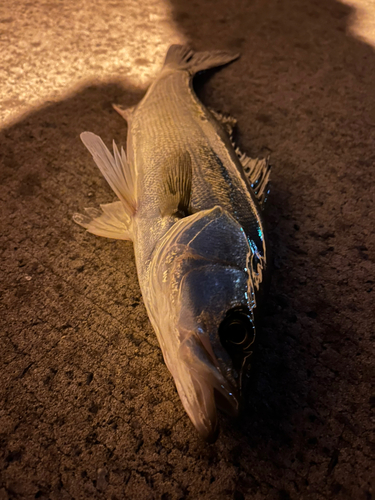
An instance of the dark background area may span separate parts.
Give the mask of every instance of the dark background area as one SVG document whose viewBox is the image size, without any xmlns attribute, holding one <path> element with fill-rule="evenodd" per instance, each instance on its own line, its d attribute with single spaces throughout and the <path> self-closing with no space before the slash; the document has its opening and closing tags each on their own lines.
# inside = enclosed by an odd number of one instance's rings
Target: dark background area
<svg viewBox="0 0 375 500">
<path fill-rule="evenodd" d="M 272 189 L 266 213 L 274 260 L 274 272 L 247 405 L 238 423 L 222 419 L 222 432 L 214 446 L 202 442 L 184 412 L 147 317 L 138 285 L 131 243 L 103 239 L 87 234 L 70 220 L 74 211 L 112 201 L 113 195 L 78 138 L 87 129 L 99 134 L 108 145 L 112 139 L 125 145 L 126 124 L 111 108 L 112 101 L 129 107 L 139 101 L 143 93 L 125 81 L 89 87 L 58 103 L 50 103 L 0 132 L 1 265 L 0 406 L 0 499 L 181 499 L 374 499 L 375 393 L 374 382 L 374 211 L 375 50 L 347 32 L 352 10 L 334 0 L 233 1 L 198 2 L 172 1 L 173 15 L 178 27 L 197 50 L 228 48 L 242 53 L 241 59 L 196 86 L 204 104 L 237 117 L 239 147 L 252 156 L 272 155 Z"/>
</svg>

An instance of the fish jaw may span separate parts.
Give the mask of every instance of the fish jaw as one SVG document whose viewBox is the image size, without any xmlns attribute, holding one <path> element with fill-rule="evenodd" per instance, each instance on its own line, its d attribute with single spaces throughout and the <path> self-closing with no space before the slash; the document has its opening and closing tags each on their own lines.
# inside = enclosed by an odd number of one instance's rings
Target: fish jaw
<svg viewBox="0 0 375 500">
<path fill-rule="evenodd" d="M 209 442 L 214 442 L 218 436 L 219 430 L 217 418 L 217 411 L 218 407 L 230 416 L 237 417 L 239 409 L 239 400 L 236 389 L 225 378 L 217 365 L 196 335 L 192 334 L 179 347 L 179 362 L 173 366 L 171 371 L 182 403 L 188 415 L 202 438 Z"/>
<path fill-rule="evenodd" d="M 236 417 L 239 412 L 240 402 L 239 391 L 234 381 L 225 376 L 225 368 L 215 355 L 209 340 L 209 333 L 199 328 L 191 329 L 189 325 L 181 325 L 181 318 L 171 310 L 170 304 L 164 294 L 160 294 L 157 301 L 150 305 L 149 300 L 145 301 L 150 319 L 160 344 L 165 362 L 174 380 L 181 401 L 185 410 L 201 437 L 208 442 L 212 443 L 217 439 L 219 432 L 217 409 L 221 410 L 231 417 Z"/>
</svg>

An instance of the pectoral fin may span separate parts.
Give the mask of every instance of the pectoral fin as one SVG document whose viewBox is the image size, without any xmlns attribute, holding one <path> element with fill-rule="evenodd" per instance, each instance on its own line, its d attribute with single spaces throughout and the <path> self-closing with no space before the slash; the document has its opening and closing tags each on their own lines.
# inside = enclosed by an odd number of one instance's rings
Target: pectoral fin
<svg viewBox="0 0 375 500">
<path fill-rule="evenodd" d="M 77 213 L 73 215 L 73 220 L 84 228 L 89 232 L 96 235 L 115 239 L 130 240 L 132 239 L 131 230 L 131 219 L 125 210 L 122 201 L 118 201 L 110 204 L 101 205 L 101 211 L 94 208 L 85 208 L 87 215 Z"/>
<path fill-rule="evenodd" d="M 186 151 L 181 151 L 169 156 L 162 167 L 163 176 L 164 198 L 161 208 L 161 212 L 162 216 L 171 215 L 175 215 L 179 217 L 185 217 L 191 213 L 190 206 L 192 179 L 192 166 L 190 154 Z"/>
</svg>

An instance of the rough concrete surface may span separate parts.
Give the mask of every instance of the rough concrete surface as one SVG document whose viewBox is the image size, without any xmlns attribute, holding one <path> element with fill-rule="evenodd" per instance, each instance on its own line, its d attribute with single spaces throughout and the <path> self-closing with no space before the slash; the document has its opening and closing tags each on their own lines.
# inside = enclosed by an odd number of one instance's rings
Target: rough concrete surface
<svg viewBox="0 0 375 500">
<path fill-rule="evenodd" d="M 73 212 L 113 200 L 112 194 L 78 137 L 86 128 L 101 135 L 106 142 L 125 143 L 126 124 L 111 108 L 112 101 L 128 106 L 137 103 L 145 91 L 126 78 L 82 86 L 66 97 L 44 103 L 0 131 L 1 262 L 0 399 L 0 499 L 232 499 L 342 499 L 369 500 L 375 497 L 374 274 L 375 50 L 352 36 L 348 29 L 354 10 L 333 0 L 174 1 L 168 6 L 178 36 L 191 42 L 196 49 L 228 48 L 240 51 L 243 57 L 197 87 L 205 104 L 236 116 L 239 124 L 238 143 L 249 155 L 271 155 L 274 166 L 267 216 L 274 261 L 273 276 L 247 406 L 237 423 L 222 418 L 222 434 L 213 446 L 202 442 L 184 412 L 147 317 L 138 286 L 131 242 L 106 240 L 87 234 L 71 220 Z M 24 3 L 24 10 L 39 4 L 38 22 L 30 15 L 36 29 L 43 30 L 43 19 L 52 20 L 69 36 L 68 10 L 81 9 L 79 3 L 66 0 L 59 5 L 46 3 Z M 91 34 L 109 55 L 116 54 L 124 40 L 115 36 L 121 28 L 121 22 L 110 30 L 101 29 Z M 23 40 L 24 31 L 12 29 L 19 20 L 8 1 L 2 7 L 2 36 Z M 127 2 L 97 2 L 94 15 L 108 20 L 128 11 Z M 154 17 L 135 16 L 134 32 L 153 30 Z M 159 46 L 137 65 L 161 63 Z M 30 46 L 30 69 L 44 58 Z M 82 42 L 78 36 L 68 47 L 79 56 Z M 17 52 L 7 65 L 17 67 Z M 12 92 L 18 93 L 16 77 Z"/>
</svg>

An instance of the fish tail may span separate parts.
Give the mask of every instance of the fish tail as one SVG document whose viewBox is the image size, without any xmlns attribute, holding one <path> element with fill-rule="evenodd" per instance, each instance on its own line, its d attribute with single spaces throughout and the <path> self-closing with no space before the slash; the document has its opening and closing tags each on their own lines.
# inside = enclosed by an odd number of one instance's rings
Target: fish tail
<svg viewBox="0 0 375 500">
<path fill-rule="evenodd" d="M 173 69 L 181 69 L 189 71 L 190 74 L 193 75 L 201 71 L 225 65 L 239 58 L 239 54 L 226 51 L 218 51 L 194 52 L 189 46 L 183 45 L 171 45 L 167 53 L 164 64 L 164 68 Z"/>
</svg>

